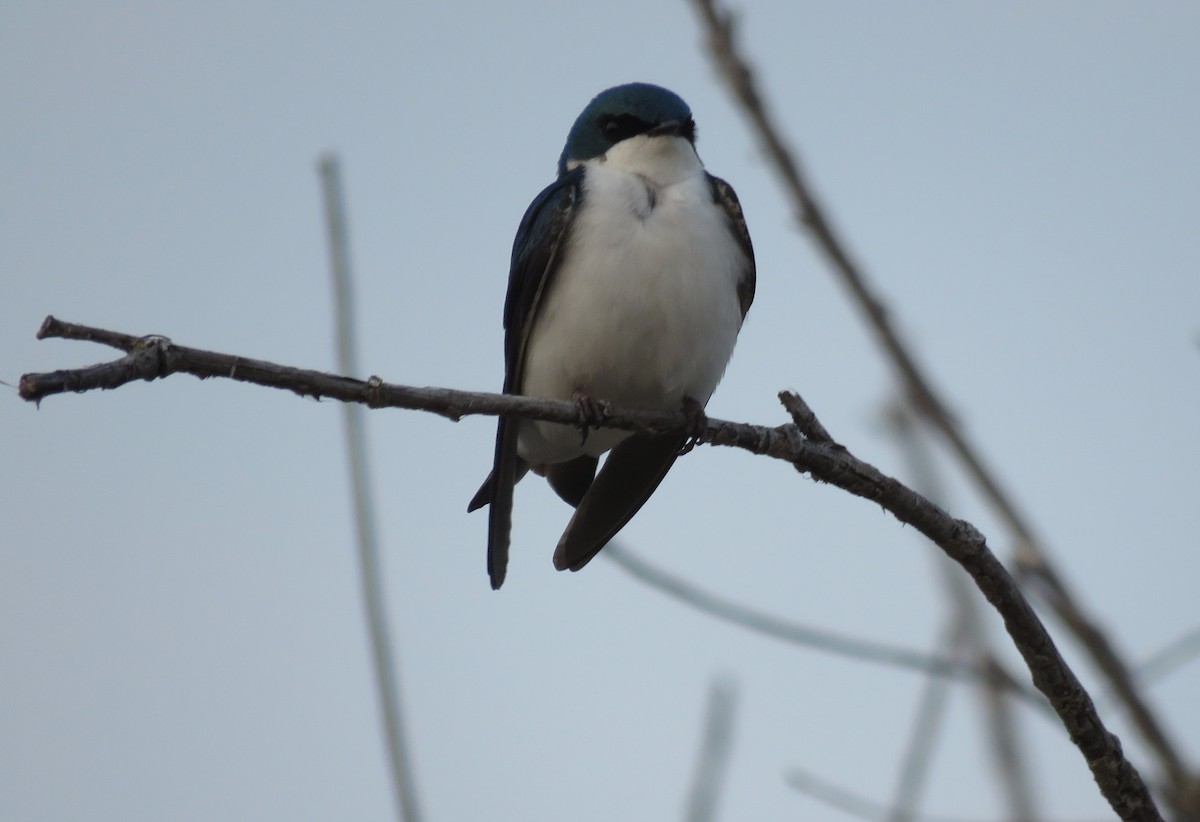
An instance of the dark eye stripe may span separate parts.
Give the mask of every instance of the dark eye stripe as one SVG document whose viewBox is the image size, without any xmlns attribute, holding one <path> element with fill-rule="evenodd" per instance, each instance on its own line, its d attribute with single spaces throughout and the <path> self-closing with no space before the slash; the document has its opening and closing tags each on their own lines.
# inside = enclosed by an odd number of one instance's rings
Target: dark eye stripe
<svg viewBox="0 0 1200 822">
<path fill-rule="evenodd" d="M 652 126 L 634 115 L 628 114 L 621 114 L 617 115 L 604 115 L 598 121 L 598 125 L 605 136 L 614 143 L 649 131 Z"/>
</svg>

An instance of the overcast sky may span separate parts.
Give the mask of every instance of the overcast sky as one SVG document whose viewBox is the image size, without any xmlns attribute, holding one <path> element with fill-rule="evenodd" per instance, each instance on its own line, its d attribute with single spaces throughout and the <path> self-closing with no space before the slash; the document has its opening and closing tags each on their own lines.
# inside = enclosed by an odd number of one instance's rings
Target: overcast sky
<svg viewBox="0 0 1200 822">
<path fill-rule="evenodd" d="M 572 119 L 598 90 L 635 79 L 667 85 L 692 105 L 704 162 L 738 189 L 758 255 L 758 295 L 710 415 L 773 426 L 786 420 L 775 392 L 798 389 L 840 442 L 886 471 L 908 476 L 902 453 L 881 421 L 896 386 L 858 315 L 801 230 L 746 125 L 717 82 L 686 2 L 387 4 L 6 1 L 0 8 L 0 380 L 112 358 L 104 347 L 33 338 L 45 315 L 303 367 L 333 369 L 330 297 L 316 161 L 328 149 L 342 157 L 357 279 L 362 372 L 400 383 L 498 391 L 502 377 L 500 320 L 511 240 L 527 202 L 549 181 Z M 1199 624 L 1200 372 L 1200 7 L 1193 3 L 821 4 L 743 0 L 740 31 L 771 103 L 836 223 L 926 367 L 1046 541 L 1070 582 L 1134 664 Z M 0 392 L 0 682 L 0 815 L 12 820 L 388 820 L 391 802 L 360 604 L 338 406 L 256 387 L 184 377 L 31 404 Z M 780 643 L 697 614 L 636 582 L 603 555 L 578 575 L 554 572 L 550 555 L 570 512 L 536 477 L 519 485 L 508 583 L 492 593 L 485 572 L 486 514 L 464 510 L 490 466 L 494 422 L 388 410 L 368 415 L 388 592 L 421 802 L 428 820 L 680 819 L 711 678 L 726 674 L 739 687 L 734 746 L 722 809 L 726 819 L 843 819 L 784 782 L 797 767 L 886 803 L 892 794 L 923 678 Z M 931 548 L 877 507 L 745 452 L 702 447 L 685 457 L 622 535 L 629 550 L 708 589 L 783 618 L 913 649 L 935 650 L 949 614 Z M 977 820 L 1002 817 L 974 694 L 956 686 L 924 807 Z M 1019 716 L 1047 819 L 1107 815 L 1082 759 L 1056 724 L 1024 709 Z M 1151 701 L 1192 763 L 1200 754 L 1200 665 L 1194 663 L 1148 689 Z M 968 483 L 945 461 L 946 506 L 982 527 L 1002 557 L 1012 544 Z M 1158 773 L 1118 709 L 1104 712 L 1147 777 Z M 1098 679 L 1065 637 L 1062 648 L 1090 688 Z"/>
</svg>

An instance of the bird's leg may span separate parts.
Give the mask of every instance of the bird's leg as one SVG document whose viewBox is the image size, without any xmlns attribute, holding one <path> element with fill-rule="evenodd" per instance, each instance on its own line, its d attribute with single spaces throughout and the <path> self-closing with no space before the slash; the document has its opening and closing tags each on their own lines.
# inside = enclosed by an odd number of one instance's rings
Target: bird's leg
<svg viewBox="0 0 1200 822">
<path fill-rule="evenodd" d="M 692 397 L 685 396 L 682 405 L 682 411 L 687 418 L 687 431 L 688 437 L 680 451 L 680 455 L 688 453 L 697 445 L 703 442 L 708 422 L 703 405 Z"/>
<path fill-rule="evenodd" d="M 598 427 L 600 423 L 606 419 L 608 415 L 609 406 L 607 402 L 593 399 L 589 394 L 579 388 L 573 392 L 572 398 L 577 410 L 579 422 L 578 427 L 581 434 L 581 446 L 586 443 L 590 429 Z"/>
</svg>

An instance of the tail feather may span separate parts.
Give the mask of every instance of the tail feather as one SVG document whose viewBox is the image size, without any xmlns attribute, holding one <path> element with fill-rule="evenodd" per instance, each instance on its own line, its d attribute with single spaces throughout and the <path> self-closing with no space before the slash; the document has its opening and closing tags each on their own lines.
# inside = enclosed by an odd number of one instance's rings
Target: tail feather
<svg viewBox="0 0 1200 822">
<path fill-rule="evenodd" d="M 559 570 L 578 571 L 588 563 L 638 511 L 662 481 L 688 438 L 681 435 L 657 436 L 635 435 L 617 445 L 609 454 L 602 468 L 583 497 L 561 538 L 554 554 L 554 565 Z"/>
</svg>

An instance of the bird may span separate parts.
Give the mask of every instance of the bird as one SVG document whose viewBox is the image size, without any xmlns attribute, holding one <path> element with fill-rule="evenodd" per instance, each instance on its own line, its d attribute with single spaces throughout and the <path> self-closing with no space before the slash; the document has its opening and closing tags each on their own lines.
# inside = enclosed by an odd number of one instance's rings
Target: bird
<svg viewBox="0 0 1200 822">
<path fill-rule="evenodd" d="M 580 416 L 580 426 L 498 417 L 493 469 L 467 507 L 470 512 L 489 505 L 487 568 L 492 589 L 499 589 L 505 579 L 509 554 L 514 486 L 530 470 L 546 478 L 554 491 L 575 510 L 552 556 L 557 570 L 582 569 L 644 505 L 680 454 L 699 439 L 707 420 L 703 410 L 725 371 L 755 292 L 756 270 L 753 249 L 739 200 L 730 184 L 707 172 L 696 150 L 696 127 L 690 108 L 678 94 L 651 83 L 637 82 L 611 87 L 595 96 L 573 122 L 557 165 L 557 177 L 532 200 L 519 225 L 512 250 L 504 313 L 504 393 L 573 401 Z M 647 435 L 593 426 L 610 407 L 682 411 L 688 415 L 690 434 Z"/>
</svg>

